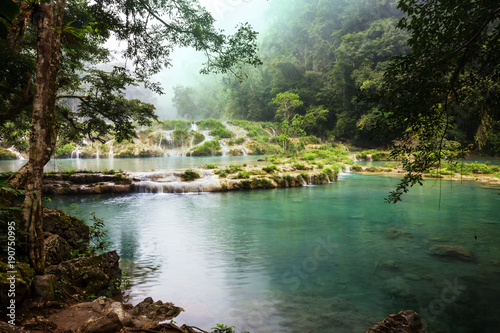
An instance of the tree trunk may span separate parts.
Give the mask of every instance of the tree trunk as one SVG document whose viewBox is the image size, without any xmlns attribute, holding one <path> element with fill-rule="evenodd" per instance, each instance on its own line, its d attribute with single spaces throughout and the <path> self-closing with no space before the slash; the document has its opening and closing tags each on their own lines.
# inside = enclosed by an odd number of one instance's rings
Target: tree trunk
<svg viewBox="0 0 500 333">
<path fill-rule="evenodd" d="M 43 232 L 43 213 L 42 200 L 43 168 L 50 159 L 54 148 L 57 136 L 56 102 L 57 78 L 59 67 L 60 36 L 57 31 L 61 31 L 65 5 L 65 1 L 49 2 L 51 3 L 40 2 L 39 11 L 33 14 L 37 30 L 37 55 L 35 89 L 33 103 L 32 123 L 30 137 L 29 161 L 22 169 L 20 182 L 26 184 L 24 205 L 22 215 L 22 229 L 27 232 L 27 250 L 31 267 L 39 274 L 43 273 L 45 266 L 45 256 Z"/>
</svg>

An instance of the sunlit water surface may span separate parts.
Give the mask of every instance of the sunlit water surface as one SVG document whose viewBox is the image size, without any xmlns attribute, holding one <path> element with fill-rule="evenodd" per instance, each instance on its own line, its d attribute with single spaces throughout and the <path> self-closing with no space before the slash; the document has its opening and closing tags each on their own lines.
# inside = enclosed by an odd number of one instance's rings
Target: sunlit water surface
<svg viewBox="0 0 500 333">
<path fill-rule="evenodd" d="M 287 189 L 195 194 L 145 194 L 54 197 L 50 205 L 89 218 L 91 212 L 105 220 L 112 249 L 116 249 L 121 257 L 121 266 L 130 276 L 132 286 L 128 293 L 129 300 L 135 304 L 150 295 L 156 300 L 170 301 L 186 310 L 174 321 L 208 329 L 219 323 L 236 326 L 237 330 L 247 330 L 253 333 L 270 332 L 362 332 L 389 314 L 411 308 L 422 314 L 429 332 L 500 332 L 498 309 L 500 293 L 500 227 L 498 191 L 484 188 L 472 182 L 427 181 L 424 187 L 416 187 L 397 205 L 384 204 L 384 198 L 397 182 L 397 178 L 350 174 L 345 174 L 337 182 L 326 185 Z M 441 258 L 430 255 L 430 248 L 435 245 L 459 246 L 473 252 L 474 258 L 472 262 Z"/>
</svg>

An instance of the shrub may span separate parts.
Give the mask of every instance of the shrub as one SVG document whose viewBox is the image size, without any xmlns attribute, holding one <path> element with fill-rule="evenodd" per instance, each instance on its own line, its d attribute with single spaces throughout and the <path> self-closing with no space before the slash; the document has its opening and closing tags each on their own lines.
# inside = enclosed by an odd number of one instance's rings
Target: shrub
<svg viewBox="0 0 500 333">
<path fill-rule="evenodd" d="M 199 178 L 202 176 L 196 171 L 191 169 L 187 169 L 182 175 L 182 178 L 186 181 L 194 180 Z"/>
<path fill-rule="evenodd" d="M 379 168 L 372 166 L 368 167 L 365 170 L 365 171 L 370 172 L 379 172 L 380 170 Z"/>
<path fill-rule="evenodd" d="M 332 181 L 337 179 L 338 177 L 338 173 L 333 171 L 333 170 L 329 168 L 325 168 L 321 173 L 327 176 L 328 176 L 329 180 Z"/>
<path fill-rule="evenodd" d="M 6 149 L 0 149 L 0 160 L 12 160 L 17 159 L 17 158 L 16 154 Z"/>
<path fill-rule="evenodd" d="M 237 164 L 235 165 L 231 165 L 230 164 L 229 169 L 227 169 L 229 173 L 235 173 L 239 171 L 242 171 L 243 170 L 241 165 Z"/>
<path fill-rule="evenodd" d="M 270 165 L 263 167 L 262 170 L 270 174 L 275 172 L 279 170 L 278 169 L 276 165 Z"/>
<path fill-rule="evenodd" d="M 215 169 L 218 167 L 214 164 L 209 164 L 211 163 L 204 165 L 204 168 L 207 169 Z"/>
<path fill-rule="evenodd" d="M 76 149 L 76 147 L 73 143 L 70 143 L 66 144 L 57 148 L 56 149 L 54 154 L 55 158 L 67 158 L 71 157 L 71 153 Z"/>
<path fill-rule="evenodd" d="M 245 142 L 245 138 L 241 137 L 239 137 L 235 139 L 235 143 L 239 145 L 243 144 Z"/>
<path fill-rule="evenodd" d="M 221 149 L 220 145 L 218 141 L 212 140 L 214 141 L 208 141 L 204 142 L 204 144 L 197 147 L 196 149 L 192 151 L 192 155 L 195 156 L 207 156 L 220 155 L 220 149 Z"/>
<path fill-rule="evenodd" d="M 296 170 L 309 170 L 310 168 L 305 165 L 306 164 L 300 163 L 295 163 L 291 166 Z"/>
<path fill-rule="evenodd" d="M 175 129 L 186 130 L 190 128 L 192 123 L 191 121 L 183 120 L 165 120 L 161 122 L 164 130 L 173 130 Z"/>
<path fill-rule="evenodd" d="M 217 128 L 210 131 L 210 135 L 219 137 L 220 138 L 232 138 L 234 135 L 235 134 L 231 131 L 225 128 Z"/>
<path fill-rule="evenodd" d="M 260 170 L 250 170 L 248 173 L 251 175 L 265 175 L 266 173 Z"/>
<path fill-rule="evenodd" d="M 369 149 L 371 150 L 366 150 L 356 154 L 356 158 L 360 160 L 366 160 L 370 159 L 368 155 L 371 155 L 371 160 L 374 161 L 387 161 L 394 160 L 394 159 L 389 151 L 384 151 L 373 149 Z"/>
<path fill-rule="evenodd" d="M 303 160 L 310 161 L 314 160 L 318 157 L 317 156 L 315 153 L 309 152 L 307 153 L 305 153 L 302 157 Z"/>
<path fill-rule="evenodd" d="M 205 136 L 202 133 L 198 132 L 194 132 L 193 144 L 194 143 L 196 145 L 204 141 L 205 140 Z"/>
<path fill-rule="evenodd" d="M 186 129 L 175 129 L 173 133 L 175 144 L 177 146 L 182 146 L 183 143 L 185 143 L 188 137 L 188 130 Z"/>
<path fill-rule="evenodd" d="M 245 171 L 240 171 L 237 176 L 238 179 L 248 179 L 250 177 L 249 172 Z"/>
<path fill-rule="evenodd" d="M 220 170 L 216 172 L 214 172 L 220 176 L 218 177 L 225 178 L 226 178 L 228 174 L 227 170 L 226 169 L 224 170 Z"/>
<path fill-rule="evenodd" d="M 213 130 L 217 128 L 225 128 L 225 126 L 218 120 L 211 118 L 207 119 L 201 120 L 196 123 L 200 129 L 211 130 Z"/>
<path fill-rule="evenodd" d="M 361 166 L 359 164 L 355 164 L 351 166 L 351 170 L 354 171 L 361 171 L 363 170 Z"/>
</svg>

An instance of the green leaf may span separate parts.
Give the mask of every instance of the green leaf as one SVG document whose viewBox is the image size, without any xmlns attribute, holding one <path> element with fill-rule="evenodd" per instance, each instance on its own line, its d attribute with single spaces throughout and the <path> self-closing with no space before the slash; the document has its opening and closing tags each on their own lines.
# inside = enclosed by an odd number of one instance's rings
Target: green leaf
<svg viewBox="0 0 500 333">
<path fill-rule="evenodd" d="M 17 17 L 18 14 L 19 16 L 20 9 L 19 5 L 15 3 L 11 0 L 0 0 L 0 17 L 7 20 L 11 21 Z"/>
</svg>

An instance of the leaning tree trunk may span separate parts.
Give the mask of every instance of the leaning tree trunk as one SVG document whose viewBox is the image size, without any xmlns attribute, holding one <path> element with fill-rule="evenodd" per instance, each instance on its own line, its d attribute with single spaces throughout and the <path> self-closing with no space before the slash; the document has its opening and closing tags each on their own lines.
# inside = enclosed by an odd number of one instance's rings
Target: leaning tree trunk
<svg viewBox="0 0 500 333">
<path fill-rule="evenodd" d="M 32 123 L 30 137 L 29 160 L 22 173 L 25 178 L 26 186 L 21 228 L 27 232 L 27 248 L 30 265 L 38 274 L 43 273 L 45 266 L 45 256 L 43 230 L 43 211 L 42 200 L 43 168 L 50 158 L 54 148 L 57 132 L 56 106 L 57 74 L 59 66 L 60 34 L 65 5 L 65 1 L 52 1 L 48 3 L 40 2 L 39 12 L 32 14 L 37 30 L 37 55 L 35 89 L 33 103 Z"/>
</svg>

